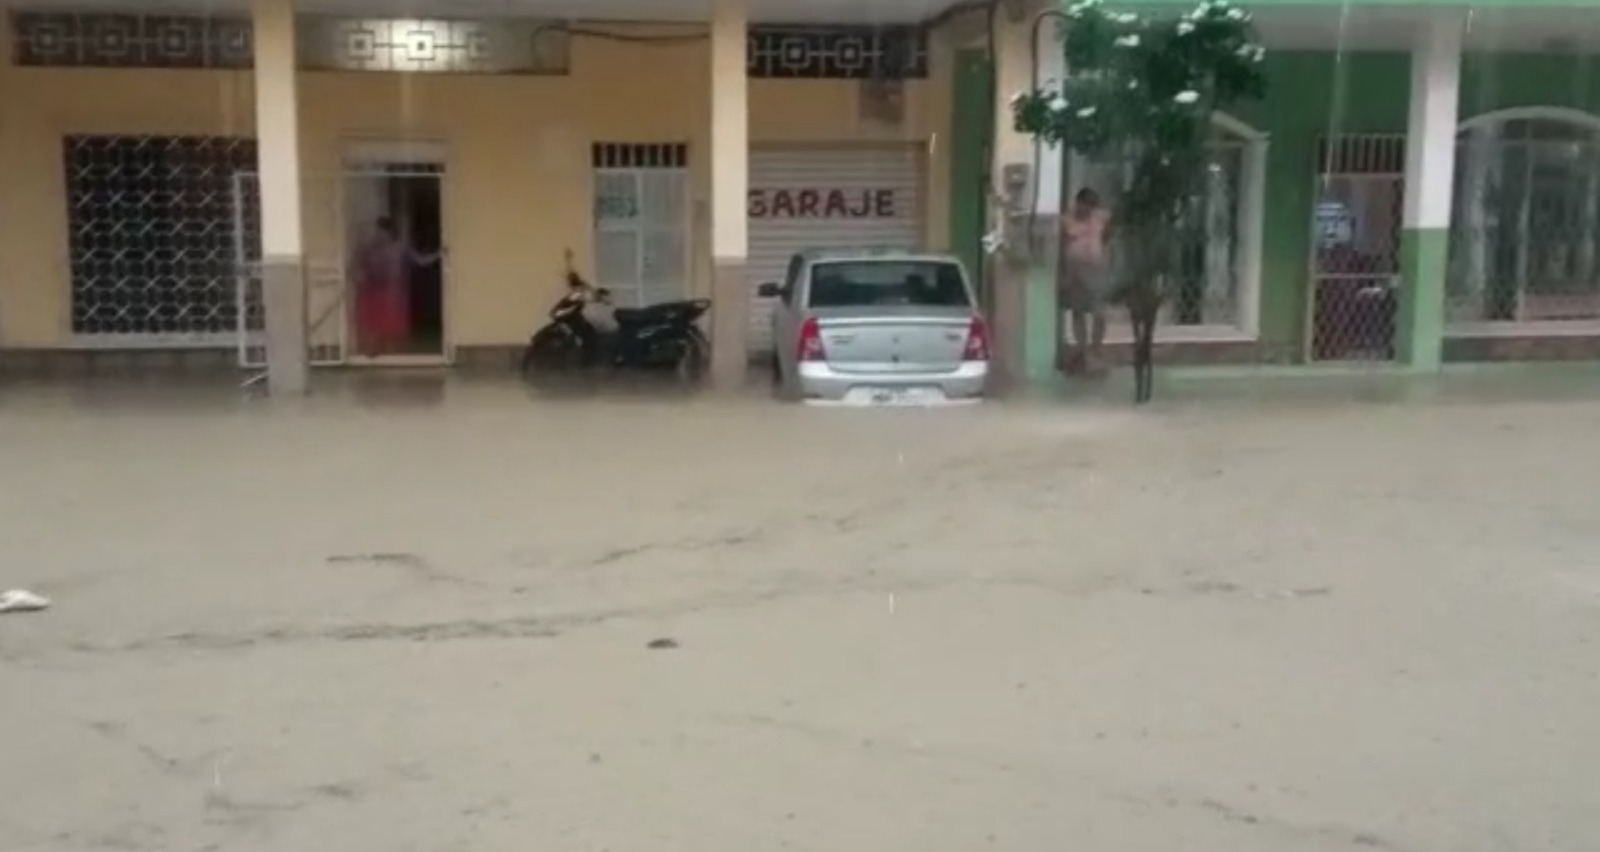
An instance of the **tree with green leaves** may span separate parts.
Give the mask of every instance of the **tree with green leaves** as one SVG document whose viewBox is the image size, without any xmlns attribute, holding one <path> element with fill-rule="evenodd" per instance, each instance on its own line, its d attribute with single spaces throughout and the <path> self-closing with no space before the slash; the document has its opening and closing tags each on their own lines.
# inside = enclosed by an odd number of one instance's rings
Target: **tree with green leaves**
<svg viewBox="0 0 1600 852">
<path fill-rule="evenodd" d="M 1081 155 L 1092 162 L 1122 165 L 1116 172 L 1124 176 L 1113 203 L 1111 225 L 1121 252 L 1115 295 L 1128 308 L 1133 324 L 1137 403 L 1151 398 L 1154 328 L 1161 306 L 1180 270 L 1182 247 L 1203 224 L 1196 213 L 1207 192 L 1214 113 L 1265 95 L 1264 50 L 1249 13 L 1225 0 L 1205 0 L 1184 15 L 1161 17 L 1108 10 L 1101 0 L 1077 0 L 1043 16 L 1057 21 L 1067 72 L 1063 78 L 1017 94 L 1011 101 L 1016 130 Z"/>
</svg>

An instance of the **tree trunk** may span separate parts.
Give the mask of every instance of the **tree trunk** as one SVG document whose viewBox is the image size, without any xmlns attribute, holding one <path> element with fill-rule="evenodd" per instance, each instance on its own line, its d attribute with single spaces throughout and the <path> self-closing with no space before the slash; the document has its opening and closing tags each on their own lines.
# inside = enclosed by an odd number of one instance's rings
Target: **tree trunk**
<svg viewBox="0 0 1600 852">
<path fill-rule="evenodd" d="M 1149 403 L 1153 395 L 1153 349 L 1155 328 L 1160 312 L 1163 277 L 1149 278 L 1142 277 L 1130 288 L 1128 304 L 1133 330 L 1133 363 L 1135 378 L 1135 404 Z"/>
<path fill-rule="evenodd" d="M 1156 312 L 1144 310 L 1134 311 L 1133 320 L 1134 341 L 1133 362 L 1135 374 L 1135 404 L 1143 404 L 1149 402 L 1153 395 L 1153 343 Z"/>
</svg>

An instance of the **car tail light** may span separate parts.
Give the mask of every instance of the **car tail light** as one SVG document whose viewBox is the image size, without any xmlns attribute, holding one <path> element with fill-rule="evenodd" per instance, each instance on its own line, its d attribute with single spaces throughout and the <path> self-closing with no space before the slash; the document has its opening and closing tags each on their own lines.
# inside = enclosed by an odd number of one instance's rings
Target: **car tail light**
<svg viewBox="0 0 1600 852">
<path fill-rule="evenodd" d="M 826 358 L 818 320 L 814 317 L 807 317 L 801 326 L 798 347 L 798 360 L 803 362 L 810 361 L 822 361 Z"/>
<path fill-rule="evenodd" d="M 974 316 L 971 320 L 963 354 L 963 361 L 989 361 L 990 353 L 987 326 L 982 317 Z"/>
</svg>

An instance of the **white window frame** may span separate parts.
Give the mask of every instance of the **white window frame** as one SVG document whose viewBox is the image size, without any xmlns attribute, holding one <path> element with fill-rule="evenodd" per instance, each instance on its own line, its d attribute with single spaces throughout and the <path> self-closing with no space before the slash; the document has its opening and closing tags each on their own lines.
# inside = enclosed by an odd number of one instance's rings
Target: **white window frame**
<svg viewBox="0 0 1600 852">
<path fill-rule="evenodd" d="M 1486 320 L 1463 322 L 1445 322 L 1444 337 L 1452 339 L 1477 339 L 1539 337 L 1585 337 L 1600 334 L 1600 317 L 1589 319 L 1559 320 Z M 1565 123 L 1575 128 L 1593 132 L 1600 140 L 1600 115 L 1569 107 L 1542 105 L 1530 105 L 1497 110 L 1475 116 L 1458 124 L 1457 137 L 1479 131 L 1495 138 L 1500 126 L 1508 122 L 1526 120 Z M 1455 209 L 1455 199 L 1451 198 L 1451 209 Z"/>
<path fill-rule="evenodd" d="M 1162 325 L 1157 327 L 1157 338 L 1163 342 L 1257 342 L 1260 337 L 1260 309 L 1261 305 L 1267 172 L 1270 140 L 1269 135 L 1230 115 L 1219 112 L 1212 116 L 1212 125 L 1241 150 L 1240 184 L 1235 213 L 1239 243 L 1236 265 L 1236 320 L 1232 323 L 1208 323 L 1196 325 Z M 1113 317 L 1107 335 L 1107 343 L 1125 344 L 1133 341 L 1131 323 L 1120 313 Z M 1079 155 L 1072 153 L 1069 174 L 1068 200 L 1082 187 L 1081 176 L 1086 172 L 1088 163 Z M 1063 209 L 1071 202 L 1063 200 Z"/>
<path fill-rule="evenodd" d="M 691 175 L 688 167 L 597 167 L 592 170 L 591 203 L 598 202 L 597 190 L 603 178 L 623 176 L 630 177 L 634 185 L 633 197 L 639 205 L 638 215 L 629 220 L 602 219 L 598 214 L 593 219 L 593 234 L 633 234 L 636 240 L 635 267 L 631 284 L 624 285 L 616 282 L 596 281 L 597 286 L 605 287 L 611 292 L 614 303 L 619 307 L 645 307 L 645 235 L 653 232 L 677 235 L 682 245 L 683 264 L 678 276 L 679 291 L 675 298 L 688 298 L 690 287 L 689 274 L 692 257 L 692 240 L 693 230 L 689 207 L 692 193 Z M 680 183 L 683 206 L 672 228 L 653 226 L 643 220 L 643 180 L 646 173 L 671 175 Z M 622 298 L 624 293 L 631 294 L 634 298 Z"/>
<path fill-rule="evenodd" d="M 449 147 L 444 141 L 419 139 L 399 140 L 354 139 L 346 142 L 342 153 L 346 171 L 360 171 L 363 167 L 418 163 L 437 164 L 442 167 L 449 161 Z"/>
</svg>

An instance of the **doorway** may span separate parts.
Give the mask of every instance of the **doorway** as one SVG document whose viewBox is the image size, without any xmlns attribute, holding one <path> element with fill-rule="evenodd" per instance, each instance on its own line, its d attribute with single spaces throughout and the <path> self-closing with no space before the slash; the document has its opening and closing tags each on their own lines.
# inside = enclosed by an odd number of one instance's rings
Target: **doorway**
<svg viewBox="0 0 1600 852">
<path fill-rule="evenodd" d="M 1307 300 L 1307 356 L 1314 361 L 1386 361 L 1394 359 L 1400 278 L 1400 240 L 1404 189 L 1405 137 L 1385 134 L 1342 136 L 1321 140 L 1312 215 L 1313 243 L 1310 254 L 1310 296 Z"/>
<path fill-rule="evenodd" d="M 344 231 L 353 276 L 347 308 L 353 363 L 382 364 L 437 364 L 448 361 L 446 275 L 443 209 L 443 156 L 421 157 L 410 146 L 387 157 L 370 155 L 349 161 L 344 179 Z"/>
</svg>

